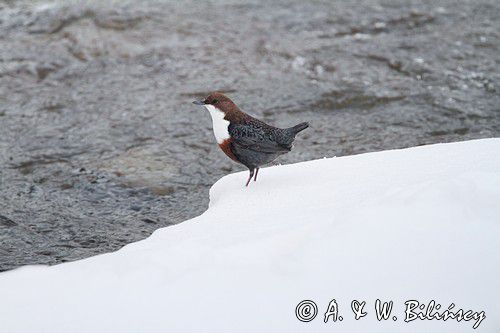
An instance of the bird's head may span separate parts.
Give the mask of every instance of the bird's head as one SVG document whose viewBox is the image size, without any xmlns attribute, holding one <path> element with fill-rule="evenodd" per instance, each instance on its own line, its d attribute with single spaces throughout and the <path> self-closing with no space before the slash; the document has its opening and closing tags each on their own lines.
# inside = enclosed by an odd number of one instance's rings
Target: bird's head
<svg viewBox="0 0 500 333">
<path fill-rule="evenodd" d="M 219 92 L 214 92 L 209 95 L 202 101 L 194 101 L 193 103 L 197 105 L 205 106 L 209 111 L 213 107 L 225 113 L 227 113 L 232 110 L 237 109 L 237 106 L 232 102 L 230 98 Z"/>
</svg>

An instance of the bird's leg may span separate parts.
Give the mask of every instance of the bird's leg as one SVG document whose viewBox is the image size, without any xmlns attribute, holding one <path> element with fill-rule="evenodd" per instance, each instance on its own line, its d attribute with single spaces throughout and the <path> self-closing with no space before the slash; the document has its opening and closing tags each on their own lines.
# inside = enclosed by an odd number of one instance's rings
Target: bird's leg
<svg viewBox="0 0 500 333">
<path fill-rule="evenodd" d="M 250 173 L 250 174 L 245 186 L 248 186 L 250 181 L 252 178 L 254 174 L 254 169 L 249 169 Z"/>
<path fill-rule="evenodd" d="M 254 179 L 254 181 L 256 181 L 259 169 L 260 168 L 256 168 Z"/>
</svg>

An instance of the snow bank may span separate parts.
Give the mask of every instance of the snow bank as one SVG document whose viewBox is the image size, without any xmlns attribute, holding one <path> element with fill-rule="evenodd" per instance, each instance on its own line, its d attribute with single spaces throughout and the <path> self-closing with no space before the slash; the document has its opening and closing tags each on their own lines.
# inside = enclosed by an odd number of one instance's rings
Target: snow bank
<svg viewBox="0 0 500 333">
<path fill-rule="evenodd" d="M 426 304 L 433 299 L 445 309 L 453 302 L 457 309 L 484 311 L 486 316 L 476 331 L 499 332 L 500 321 L 500 139 L 488 139 L 320 160 L 262 169 L 257 182 L 243 188 L 247 173 L 233 174 L 223 178 L 214 185 L 210 193 L 210 207 L 203 215 L 181 224 L 159 230 L 146 240 L 129 245 L 117 252 L 52 267 L 31 266 L 0 274 L 0 326 L 2 332 L 329 332 L 336 330 L 376 332 L 471 332 L 475 321 L 416 320 L 405 323 L 405 301 L 416 300 Z M 313 300 L 318 306 L 318 316 L 310 322 L 300 322 L 295 315 L 296 305 L 303 300 Z M 374 305 L 376 300 L 394 301 L 392 313 L 388 320 L 377 321 Z M 336 300 L 343 321 L 322 321 L 331 299 Z M 355 321 L 351 300 L 366 301 L 366 317 Z"/>
</svg>

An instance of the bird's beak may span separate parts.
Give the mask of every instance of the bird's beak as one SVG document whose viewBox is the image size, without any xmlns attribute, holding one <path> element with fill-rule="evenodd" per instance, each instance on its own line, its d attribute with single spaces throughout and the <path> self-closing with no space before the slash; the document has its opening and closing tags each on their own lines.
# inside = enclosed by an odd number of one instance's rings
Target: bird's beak
<svg viewBox="0 0 500 333">
<path fill-rule="evenodd" d="M 204 105 L 206 104 L 202 101 L 193 101 L 193 104 L 198 105 Z"/>
</svg>

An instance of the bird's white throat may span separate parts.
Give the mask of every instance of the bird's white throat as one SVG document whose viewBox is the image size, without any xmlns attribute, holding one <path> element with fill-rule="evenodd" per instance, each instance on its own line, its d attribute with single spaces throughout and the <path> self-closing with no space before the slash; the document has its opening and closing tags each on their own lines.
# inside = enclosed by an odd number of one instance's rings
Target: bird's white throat
<svg viewBox="0 0 500 333">
<path fill-rule="evenodd" d="M 229 121 L 224 119 L 225 113 L 220 110 L 212 105 L 207 104 L 203 106 L 205 106 L 209 112 L 211 116 L 213 124 L 213 129 L 216 140 L 218 144 L 222 144 L 225 140 L 231 138 L 228 131 L 228 127 L 230 123 Z"/>
</svg>

